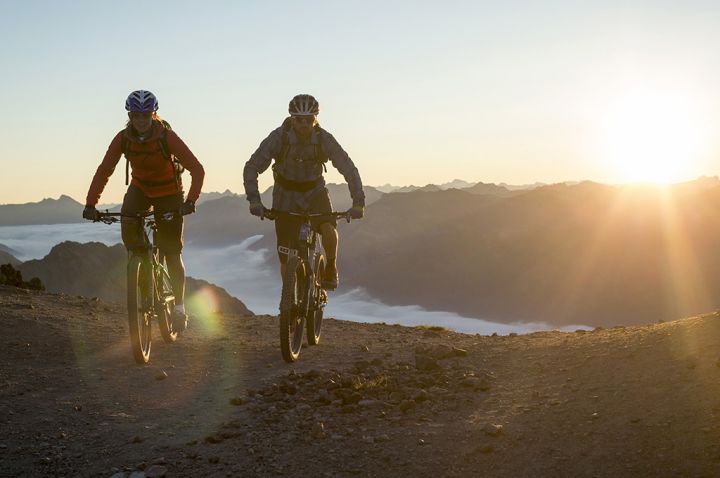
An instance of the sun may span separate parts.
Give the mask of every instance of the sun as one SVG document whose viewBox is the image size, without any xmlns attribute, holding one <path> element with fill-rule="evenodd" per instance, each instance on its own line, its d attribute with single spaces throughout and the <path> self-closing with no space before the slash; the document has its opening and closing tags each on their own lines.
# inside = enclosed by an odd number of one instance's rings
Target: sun
<svg viewBox="0 0 720 478">
<path fill-rule="evenodd" d="M 613 170 L 613 174 L 622 182 L 647 182 L 664 183 L 688 179 L 697 174 L 699 153 L 703 143 L 703 128 L 697 103 L 687 92 L 667 90 L 666 91 L 647 89 L 629 91 L 609 102 L 603 121 L 603 157 Z"/>
</svg>

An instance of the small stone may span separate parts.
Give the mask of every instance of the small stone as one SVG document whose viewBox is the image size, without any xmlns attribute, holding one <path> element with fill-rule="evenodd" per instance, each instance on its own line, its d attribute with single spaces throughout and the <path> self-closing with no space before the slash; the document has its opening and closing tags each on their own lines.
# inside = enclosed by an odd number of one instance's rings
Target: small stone
<svg viewBox="0 0 720 478">
<path fill-rule="evenodd" d="M 455 356 L 457 356 L 464 357 L 468 355 L 468 351 L 464 349 L 456 347 L 453 347 L 453 352 Z"/>
<path fill-rule="evenodd" d="M 320 372 L 314 369 L 311 369 L 302 376 L 305 380 L 312 380 L 316 379 L 320 377 Z"/>
<path fill-rule="evenodd" d="M 426 391 L 422 389 L 417 392 L 413 398 L 413 400 L 414 400 L 419 403 L 422 402 L 429 400 L 430 396 L 427 391 Z"/>
<path fill-rule="evenodd" d="M 159 457 L 151 462 L 151 465 L 163 465 L 167 464 L 167 461 L 165 457 Z"/>
<path fill-rule="evenodd" d="M 415 354 L 415 365 L 418 370 L 425 371 L 430 371 L 442 369 L 437 360 L 425 355 Z"/>
<path fill-rule="evenodd" d="M 145 439 L 137 435 L 136 435 L 131 439 L 131 443 L 142 443 L 144 440 Z"/>
<path fill-rule="evenodd" d="M 596 412 L 592 414 L 591 417 L 594 420 L 600 418 L 599 413 Z"/>
<path fill-rule="evenodd" d="M 345 404 L 347 405 L 342 405 L 341 410 L 341 412 L 346 414 L 353 413 L 358 410 L 358 406 L 354 404 Z"/>
<path fill-rule="evenodd" d="M 426 444 L 425 440 L 423 439 L 419 439 L 417 443 L 420 446 L 422 446 Z"/>
<path fill-rule="evenodd" d="M 155 379 L 159 381 L 164 380 L 167 378 L 168 378 L 168 374 L 163 370 L 161 372 L 156 375 Z"/>
<path fill-rule="evenodd" d="M 503 426 L 498 424 L 488 424 L 483 428 L 483 432 L 487 435 L 492 436 L 497 436 L 501 434 L 503 430 Z"/>
<path fill-rule="evenodd" d="M 371 408 L 376 408 L 381 407 L 384 405 L 380 401 L 372 399 L 365 399 L 359 401 L 358 404 L 360 407 Z"/>
<path fill-rule="evenodd" d="M 315 438 L 324 438 L 327 436 L 326 435 L 323 422 L 317 422 L 313 425 L 311 434 Z"/>
<path fill-rule="evenodd" d="M 243 405 L 243 404 L 247 402 L 243 399 L 239 397 L 234 397 L 236 398 L 231 398 L 229 401 L 230 405 L 237 406 Z"/>
<path fill-rule="evenodd" d="M 168 471 L 166 467 L 159 465 L 153 465 L 148 468 L 145 472 L 147 478 L 160 478 L 165 477 Z"/>
<path fill-rule="evenodd" d="M 493 445 L 488 443 L 483 445 L 478 448 L 478 451 L 485 454 L 490 453 L 494 451 L 494 447 Z"/>
<path fill-rule="evenodd" d="M 214 444 L 221 443 L 225 439 L 218 435 L 209 435 L 204 438 L 205 443 Z"/>
<path fill-rule="evenodd" d="M 375 437 L 375 442 L 386 442 L 390 440 L 390 437 L 386 434 L 382 434 Z"/>
</svg>

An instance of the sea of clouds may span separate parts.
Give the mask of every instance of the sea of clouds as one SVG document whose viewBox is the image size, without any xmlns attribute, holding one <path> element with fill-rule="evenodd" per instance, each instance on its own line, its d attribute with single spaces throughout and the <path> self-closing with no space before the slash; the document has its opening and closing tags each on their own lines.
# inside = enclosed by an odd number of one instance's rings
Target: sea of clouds
<svg viewBox="0 0 720 478">
<path fill-rule="evenodd" d="M 274 255 L 267 250 L 254 250 L 250 247 L 262 237 L 252 236 L 237 244 L 220 248 L 197 248 L 190 245 L 186 247 L 183 255 L 188 275 L 206 280 L 222 287 L 245 303 L 249 309 L 258 314 L 277 314 L 280 291 L 280 278 Z M 553 329 L 546 323 L 525 323 L 503 324 L 475 318 L 464 317 L 451 312 L 429 311 L 415 305 L 390 306 L 370 296 L 361 287 L 331 294 L 325 316 L 357 322 L 399 324 L 407 326 L 434 325 L 465 333 L 488 335 L 493 334 L 525 333 Z M 110 245 L 120 242 L 119 226 L 96 223 L 17 226 L 0 226 L 0 243 L 12 249 L 19 260 L 23 261 L 43 258 L 54 245 L 64 241 L 87 242 L 95 241 Z M 562 329 L 568 331 L 588 327 L 578 326 L 569 326 Z"/>
</svg>

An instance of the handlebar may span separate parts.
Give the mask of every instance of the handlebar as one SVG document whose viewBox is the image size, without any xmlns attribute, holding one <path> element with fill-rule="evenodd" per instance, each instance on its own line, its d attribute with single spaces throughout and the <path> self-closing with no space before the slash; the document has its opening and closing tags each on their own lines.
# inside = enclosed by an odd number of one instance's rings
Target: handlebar
<svg viewBox="0 0 720 478">
<path fill-rule="evenodd" d="M 96 220 L 92 222 L 102 222 L 106 224 L 112 224 L 120 221 L 120 218 L 125 217 L 137 219 L 145 219 L 156 214 L 154 211 L 150 211 L 136 214 L 124 214 L 120 212 L 102 212 L 98 211 Z M 164 220 L 168 221 L 171 220 L 177 216 L 181 216 L 182 212 L 179 210 L 175 211 L 169 211 L 159 215 L 159 220 Z"/>
<path fill-rule="evenodd" d="M 306 220 L 310 220 L 311 218 L 322 217 L 333 217 L 337 219 L 345 219 L 348 223 L 352 220 L 348 211 L 343 212 L 333 211 L 325 213 L 309 213 L 305 212 L 303 213 L 280 211 L 272 209 L 265 209 L 261 218 L 262 219 L 266 218 L 273 221 L 277 216 L 282 214 L 292 216 L 300 217 Z"/>
</svg>

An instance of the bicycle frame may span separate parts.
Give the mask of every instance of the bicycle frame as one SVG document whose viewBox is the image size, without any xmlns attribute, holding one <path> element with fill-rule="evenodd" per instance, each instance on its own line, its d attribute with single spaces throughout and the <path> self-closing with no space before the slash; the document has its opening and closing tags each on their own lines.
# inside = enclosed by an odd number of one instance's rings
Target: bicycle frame
<svg viewBox="0 0 720 478">
<path fill-rule="evenodd" d="M 297 361 L 302 345 L 302 335 L 307 328 L 308 345 L 315 345 L 319 343 L 323 311 L 327 301 L 327 292 L 322 286 L 319 277 L 326 266 L 319 233 L 312 229 L 311 218 L 322 216 L 348 217 L 346 213 L 315 214 L 290 212 L 285 214 L 302 218 L 296 243 L 290 248 L 280 247 L 278 252 L 287 254 L 288 260 L 284 270 L 280 306 L 280 342 L 283 359 L 287 362 Z M 277 213 L 273 211 L 264 211 L 263 218 L 276 219 Z"/>
<path fill-rule="evenodd" d="M 164 264 L 164 259 L 157 245 L 159 220 L 168 220 L 175 216 L 176 212 L 165 213 L 156 218 L 148 218 L 155 213 L 150 212 L 134 215 L 127 215 L 105 212 L 98 215 L 98 221 L 110 224 L 119 221 L 121 217 L 129 217 L 138 221 L 137 226 L 140 230 L 143 243 L 138 249 L 130 250 L 128 254 L 128 316 L 132 349 L 136 362 L 140 364 L 148 363 L 152 339 L 151 326 L 152 321 L 157 320 L 160 326 L 161 335 L 166 342 L 170 343 L 176 340 L 177 334 L 172 325 L 171 317 L 175 299 L 169 274 Z"/>
</svg>

